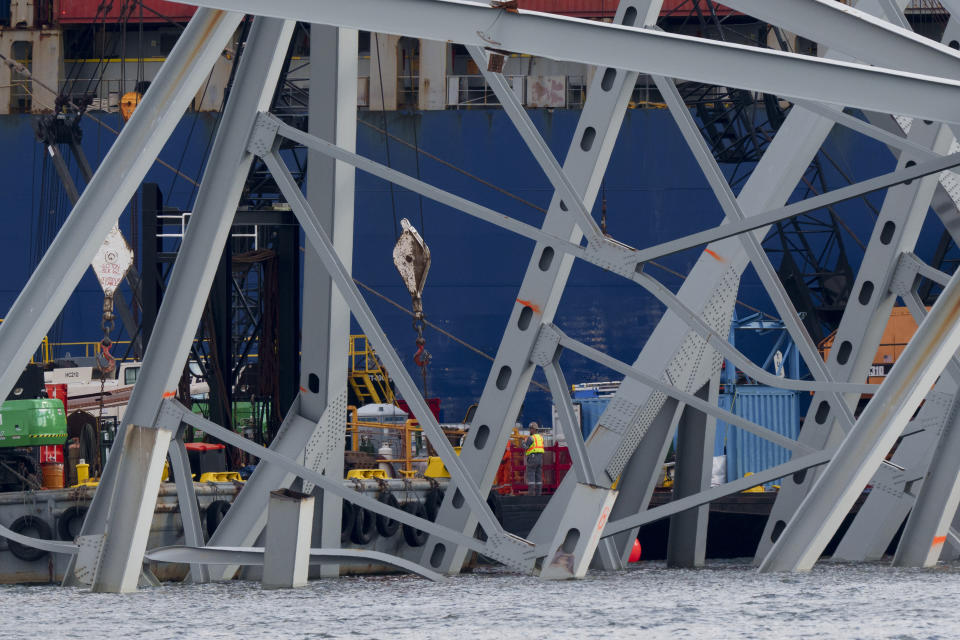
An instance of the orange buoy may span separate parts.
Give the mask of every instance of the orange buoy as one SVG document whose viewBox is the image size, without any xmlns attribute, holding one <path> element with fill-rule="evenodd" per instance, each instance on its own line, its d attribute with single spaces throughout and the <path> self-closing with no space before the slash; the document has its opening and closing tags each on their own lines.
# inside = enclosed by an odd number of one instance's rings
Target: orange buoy
<svg viewBox="0 0 960 640">
<path fill-rule="evenodd" d="M 641 557 L 641 545 L 639 541 L 635 539 L 628 561 L 629 563 L 633 563 L 639 561 Z"/>
</svg>

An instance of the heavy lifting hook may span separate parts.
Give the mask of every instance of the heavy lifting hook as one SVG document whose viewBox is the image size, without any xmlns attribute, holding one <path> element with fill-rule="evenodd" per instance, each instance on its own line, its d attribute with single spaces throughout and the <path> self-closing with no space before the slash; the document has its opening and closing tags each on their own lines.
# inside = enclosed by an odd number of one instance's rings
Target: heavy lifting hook
<svg viewBox="0 0 960 640">
<path fill-rule="evenodd" d="M 423 381 L 423 394 L 427 398 L 427 368 L 431 358 L 430 353 L 425 348 L 425 340 L 423 334 L 425 323 L 422 295 L 431 260 L 429 249 L 420 235 L 407 218 L 401 219 L 402 232 L 395 245 L 393 252 L 394 263 L 411 296 L 414 315 L 413 327 L 417 335 L 416 341 L 417 349 L 413 361 L 420 367 Z"/>
</svg>

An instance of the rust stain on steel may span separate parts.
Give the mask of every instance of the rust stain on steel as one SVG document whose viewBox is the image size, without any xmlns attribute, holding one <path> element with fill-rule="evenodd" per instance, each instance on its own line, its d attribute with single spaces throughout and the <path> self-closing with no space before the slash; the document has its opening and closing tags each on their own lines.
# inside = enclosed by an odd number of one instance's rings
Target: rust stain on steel
<svg viewBox="0 0 960 640">
<path fill-rule="evenodd" d="M 183 78 L 203 48 L 205 43 L 219 23 L 223 21 L 228 12 L 221 10 L 212 10 L 211 19 L 204 28 L 203 35 L 197 42 L 186 57 L 186 64 L 182 65 L 174 81 L 170 84 L 170 88 L 162 100 L 165 104 L 169 102 L 172 94 L 178 90 Z"/>
<path fill-rule="evenodd" d="M 722 263 L 726 263 L 726 259 L 721 256 L 712 250 L 708 248 L 703 251 L 716 260 Z"/>
<path fill-rule="evenodd" d="M 529 308 L 536 313 L 541 313 L 539 306 L 534 303 L 530 301 L 524 300 L 517 298 L 516 302 L 524 306 Z"/>
</svg>

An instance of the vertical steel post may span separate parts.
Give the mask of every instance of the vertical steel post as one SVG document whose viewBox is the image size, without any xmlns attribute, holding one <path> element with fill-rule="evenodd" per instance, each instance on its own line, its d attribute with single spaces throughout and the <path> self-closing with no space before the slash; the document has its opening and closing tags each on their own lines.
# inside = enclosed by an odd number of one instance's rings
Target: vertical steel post
<svg viewBox="0 0 960 640">
<path fill-rule="evenodd" d="M 285 489 L 270 492 L 268 511 L 268 523 L 265 537 L 262 585 L 264 589 L 292 588 L 307 585 L 309 567 L 314 505 L 315 497 Z"/>
<path fill-rule="evenodd" d="M 716 418 L 703 413 L 688 406 L 684 409 L 677 432 L 678 437 L 673 495 L 675 500 L 695 494 L 710 488 L 716 423 Z M 703 566 L 705 559 L 709 510 L 709 503 L 671 516 L 670 521 L 667 554 L 668 566 L 687 568 Z M 719 379 L 717 375 L 696 394 L 716 406 L 719 392 Z"/>
<path fill-rule="evenodd" d="M 343 455 L 347 414 L 347 363 L 351 310 L 325 270 L 313 244 L 306 242 L 304 258 L 303 326 L 309 329 L 302 332 L 301 414 L 318 423 L 305 462 L 307 466 L 338 479 L 343 477 Z M 350 151 L 356 148 L 357 43 L 358 31 L 321 25 L 311 25 L 311 87 L 308 132 Z M 349 269 L 352 263 L 353 247 L 355 168 L 308 149 L 307 178 L 307 197 L 343 264 Z M 321 547 L 331 549 L 340 547 L 341 497 L 323 491 L 319 508 L 321 512 Z M 325 563 L 320 568 L 321 577 L 339 576 L 339 565 Z"/>
</svg>

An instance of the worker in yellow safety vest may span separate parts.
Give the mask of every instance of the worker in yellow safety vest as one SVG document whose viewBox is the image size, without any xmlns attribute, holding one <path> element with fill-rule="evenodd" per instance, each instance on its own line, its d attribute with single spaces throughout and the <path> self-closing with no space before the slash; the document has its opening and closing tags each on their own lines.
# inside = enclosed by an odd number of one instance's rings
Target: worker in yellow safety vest
<svg viewBox="0 0 960 640">
<path fill-rule="evenodd" d="M 538 427 L 535 422 L 531 422 L 529 426 L 529 435 L 524 442 L 525 450 L 526 481 L 528 486 L 527 495 L 541 495 L 542 489 L 542 469 L 544 449 L 544 441 L 543 436 L 538 433 Z"/>
</svg>

